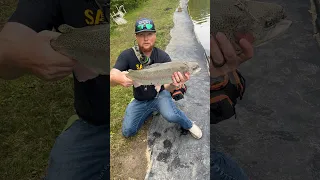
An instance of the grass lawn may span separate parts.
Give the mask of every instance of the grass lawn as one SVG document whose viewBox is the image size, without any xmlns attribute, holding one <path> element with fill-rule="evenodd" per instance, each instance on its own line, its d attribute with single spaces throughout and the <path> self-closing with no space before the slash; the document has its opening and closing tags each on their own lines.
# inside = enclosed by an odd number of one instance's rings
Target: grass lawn
<svg viewBox="0 0 320 180">
<path fill-rule="evenodd" d="M 12 81 L 0 81 L 0 107 L 1 111 L 0 116 L 1 123 L 0 130 L 0 137 L 1 147 L 0 155 L 1 159 L 0 164 L 0 177 L 6 180 L 16 180 L 39 179 L 44 173 L 47 163 L 49 154 L 55 139 L 59 134 L 65 125 L 69 117 L 74 114 L 73 107 L 73 100 L 72 79 L 70 78 L 55 82 L 47 83 L 30 76 L 28 76 Z"/>
<path fill-rule="evenodd" d="M 1 149 L 0 154 L 1 158 L 0 165 L 0 177 L 7 180 L 30 179 L 38 179 L 43 175 L 47 162 L 49 153 L 56 137 L 61 131 L 67 120 L 74 113 L 73 108 L 73 100 L 72 79 L 66 79 L 61 81 L 50 83 L 46 83 L 33 77 L 27 76 L 10 82 L 0 81 L 0 107 L 1 111 L 0 116 L 1 121 L 0 132 Z"/>
<path fill-rule="evenodd" d="M 0 80 L 0 119 L 1 123 L 0 130 L 0 179 L 9 180 L 28 180 L 33 179 L 37 180 L 43 176 L 47 163 L 49 154 L 55 140 L 65 125 L 69 117 L 74 114 L 73 103 L 73 80 L 69 78 L 55 82 L 45 82 L 30 76 L 26 76 L 13 81 L 6 81 Z M 3 25 L 16 7 L 17 0 L 5 0 L 0 2 L 0 29 L 2 29 Z"/>
<path fill-rule="evenodd" d="M 134 33 L 134 24 L 137 19 L 143 17 L 147 17 L 153 19 L 157 30 L 157 37 L 156 46 L 164 50 L 170 39 L 170 31 L 173 26 L 173 14 L 179 4 L 179 0 L 149 0 L 145 5 L 126 14 L 125 18 L 128 22 L 127 24 L 115 27 L 111 33 L 111 60 L 111 67 L 114 65 L 119 54 L 124 50 L 132 47 L 135 38 Z M 120 161 L 122 160 L 121 156 L 127 156 L 128 153 L 135 153 L 138 147 L 141 152 L 139 154 L 135 154 L 136 161 L 132 161 L 139 164 L 145 162 L 140 158 L 145 158 L 145 153 L 146 145 L 145 139 L 147 128 L 145 127 L 139 132 L 137 136 L 127 139 L 123 138 L 121 131 L 122 121 L 126 107 L 133 96 L 132 93 L 132 88 L 125 88 L 118 86 L 116 87 L 112 87 L 110 92 L 111 98 L 111 119 L 110 123 L 111 127 L 111 178 L 121 179 L 128 178 L 121 173 L 134 174 L 133 172 L 127 172 L 131 169 L 122 169 L 126 167 Z M 142 142 L 144 146 L 143 148 L 136 145 Z M 146 165 L 141 164 L 141 167 L 145 167 Z M 144 173 L 145 169 L 140 172 Z"/>
</svg>

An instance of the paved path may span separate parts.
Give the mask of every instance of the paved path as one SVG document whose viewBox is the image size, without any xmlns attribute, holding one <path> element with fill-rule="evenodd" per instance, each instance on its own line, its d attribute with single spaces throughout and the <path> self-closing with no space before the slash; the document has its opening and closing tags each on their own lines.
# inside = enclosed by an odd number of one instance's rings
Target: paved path
<svg viewBox="0 0 320 180">
<path fill-rule="evenodd" d="M 198 42 L 193 30 L 193 24 L 187 12 L 187 0 L 181 0 L 183 11 L 174 13 L 174 27 L 171 32 L 172 39 L 168 45 L 166 50 L 173 60 L 198 61 L 202 69 L 199 75 L 191 77 L 187 84 L 188 90 L 184 99 L 177 101 L 177 104 L 181 110 L 185 112 L 188 117 L 199 125 L 203 132 L 203 137 L 199 140 L 194 139 L 189 133 L 186 135 L 181 134 L 180 126 L 169 123 L 160 116 L 156 116 L 153 120 L 148 137 L 148 143 L 152 153 L 151 158 L 151 171 L 146 175 L 147 179 L 163 180 L 161 179 L 169 180 L 173 179 L 176 180 L 197 179 L 202 180 L 209 179 L 210 171 L 209 167 L 210 163 L 209 145 L 210 140 L 209 115 L 209 76 L 203 47 Z"/>
</svg>

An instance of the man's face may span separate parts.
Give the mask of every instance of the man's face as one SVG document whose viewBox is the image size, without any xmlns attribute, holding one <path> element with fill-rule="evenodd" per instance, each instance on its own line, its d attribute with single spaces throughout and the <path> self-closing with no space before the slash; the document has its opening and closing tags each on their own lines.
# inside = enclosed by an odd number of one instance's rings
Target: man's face
<svg viewBox="0 0 320 180">
<path fill-rule="evenodd" d="M 155 43 L 156 39 L 156 33 L 154 32 L 143 32 L 136 34 L 136 36 L 137 42 L 139 46 L 140 49 L 141 47 L 141 50 L 146 51 L 151 51 Z"/>
</svg>

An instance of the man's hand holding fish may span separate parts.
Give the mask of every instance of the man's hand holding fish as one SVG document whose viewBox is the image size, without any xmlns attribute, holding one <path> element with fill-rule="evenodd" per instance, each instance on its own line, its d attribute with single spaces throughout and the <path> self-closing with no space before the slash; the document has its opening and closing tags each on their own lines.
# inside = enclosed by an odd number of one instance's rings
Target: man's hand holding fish
<svg viewBox="0 0 320 180">
<path fill-rule="evenodd" d="M 217 35 L 211 35 L 210 44 L 211 53 L 210 58 L 210 76 L 214 78 L 215 77 L 221 76 L 226 74 L 237 69 L 240 65 L 241 64 L 250 59 L 253 57 L 253 48 L 252 44 L 253 40 L 253 36 L 250 34 L 243 34 L 237 33 L 236 37 L 239 39 L 239 44 L 243 51 L 239 54 L 237 54 L 233 46 L 229 40 L 227 38 L 224 33 L 219 32 L 215 34 Z"/>
<path fill-rule="evenodd" d="M 181 72 L 175 72 L 172 76 L 172 81 L 174 81 L 170 84 L 166 84 L 165 83 L 164 88 L 167 90 L 171 92 L 175 90 L 176 88 L 181 86 L 185 83 L 190 79 L 190 73 L 188 73 L 188 72 L 183 75 Z"/>
</svg>

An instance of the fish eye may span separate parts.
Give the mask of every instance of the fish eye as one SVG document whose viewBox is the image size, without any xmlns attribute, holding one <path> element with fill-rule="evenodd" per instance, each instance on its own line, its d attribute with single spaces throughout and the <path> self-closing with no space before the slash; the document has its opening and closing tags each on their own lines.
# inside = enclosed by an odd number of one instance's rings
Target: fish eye
<svg viewBox="0 0 320 180">
<path fill-rule="evenodd" d="M 265 27 L 268 28 L 274 25 L 274 22 L 272 20 L 268 20 L 266 21 L 265 22 Z"/>
</svg>

